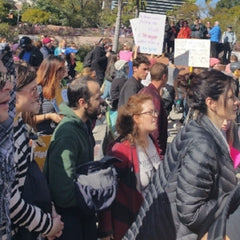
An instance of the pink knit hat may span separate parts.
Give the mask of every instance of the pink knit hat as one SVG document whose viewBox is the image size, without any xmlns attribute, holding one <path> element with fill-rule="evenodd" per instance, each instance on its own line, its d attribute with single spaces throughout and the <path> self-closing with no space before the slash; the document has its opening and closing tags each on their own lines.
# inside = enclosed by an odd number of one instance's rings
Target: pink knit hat
<svg viewBox="0 0 240 240">
<path fill-rule="evenodd" d="M 220 61 L 218 58 L 217 58 L 210 58 L 210 67 L 212 67 L 221 62 Z"/>
</svg>

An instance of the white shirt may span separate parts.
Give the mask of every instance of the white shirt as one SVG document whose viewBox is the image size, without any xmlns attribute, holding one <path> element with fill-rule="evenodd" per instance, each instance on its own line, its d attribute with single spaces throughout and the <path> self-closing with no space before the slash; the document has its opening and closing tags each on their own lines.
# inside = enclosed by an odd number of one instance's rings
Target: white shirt
<svg viewBox="0 0 240 240">
<path fill-rule="evenodd" d="M 160 165 L 161 161 L 156 148 L 153 142 L 149 136 L 149 144 L 147 148 L 145 150 L 143 147 L 139 146 L 137 146 L 138 159 L 139 161 L 140 177 L 141 189 L 144 190 L 151 181 L 152 178 L 154 173 Z"/>
</svg>

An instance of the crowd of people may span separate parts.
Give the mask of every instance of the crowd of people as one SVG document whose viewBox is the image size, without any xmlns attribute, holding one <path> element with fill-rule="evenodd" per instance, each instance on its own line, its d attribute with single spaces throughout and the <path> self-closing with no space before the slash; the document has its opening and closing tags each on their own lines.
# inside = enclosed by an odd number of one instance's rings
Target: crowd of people
<svg viewBox="0 0 240 240">
<path fill-rule="evenodd" d="M 212 226 L 220 221 L 223 214 L 237 213 L 228 219 L 232 225 L 239 221 L 239 197 L 232 199 L 238 187 L 240 150 L 237 121 L 239 105 L 239 88 L 240 66 L 237 56 L 230 54 L 237 40 L 231 26 L 222 35 L 218 21 L 213 26 L 202 24 L 199 17 L 189 28 L 187 20 L 181 20 L 175 25 L 166 19 L 163 54 L 156 56 L 138 53 L 139 48 L 126 41 L 116 53 L 112 51 L 112 39 L 103 37 L 88 55 L 83 70 L 79 73 L 75 71 L 78 46 L 73 42 L 68 43 L 63 38 L 57 45 L 54 38 L 44 36 L 36 42 L 26 36 L 22 37 L 16 46 L 8 44 L 5 40 L 0 43 L 0 213 L 0 239 L 30 240 L 45 239 L 77 240 L 144 239 L 182 239 L 200 239 L 207 236 Z M 101 105 L 107 106 L 111 121 L 107 123 L 112 135 L 104 152 L 108 155 L 120 160 L 112 164 L 117 173 L 116 195 L 110 207 L 87 215 L 79 206 L 79 200 L 76 194 L 76 174 L 79 167 L 94 160 L 94 150 L 95 142 L 93 131 L 97 119 L 103 115 Z M 205 69 L 196 68 L 190 71 L 189 67 L 175 66 L 173 55 L 175 38 L 211 39 L 211 55 L 209 68 Z M 172 109 L 182 113 L 181 128 L 171 144 L 167 144 L 168 136 L 168 123 Z M 51 136 L 43 169 L 38 166 L 34 154 L 36 145 L 43 145 L 41 136 Z M 220 61 L 217 50 L 221 37 L 224 48 L 224 63 Z M 233 240 L 236 231 L 229 230 L 225 222 L 222 238 L 228 236 Z M 225 203 L 234 201 L 234 206 Z M 165 218 L 152 221 L 162 216 Z"/>
<path fill-rule="evenodd" d="M 204 24 L 198 16 L 194 22 L 190 24 L 187 20 L 181 19 L 175 24 L 175 21 L 170 22 L 168 18 L 166 18 L 163 47 L 163 51 L 170 54 L 174 53 L 174 39 L 210 39 L 211 45 L 211 50 L 210 57 L 217 58 L 221 58 L 222 63 L 225 64 L 229 63 L 231 54 L 235 46 L 237 41 L 235 32 L 233 30 L 231 25 L 228 25 L 226 31 L 222 32 L 219 21 L 215 21 L 214 25 L 212 27 L 210 22 L 208 21 Z M 220 52 L 223 52 L 222 56 L 220 57 Z"/>
</svg>

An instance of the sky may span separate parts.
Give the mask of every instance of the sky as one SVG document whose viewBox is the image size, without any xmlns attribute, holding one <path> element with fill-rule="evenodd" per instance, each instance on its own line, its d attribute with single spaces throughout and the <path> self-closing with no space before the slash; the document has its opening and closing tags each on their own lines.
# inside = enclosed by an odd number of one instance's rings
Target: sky
<svg viewBox="0 0 240 240">
<path fill-rule="evenodd" d="M 200 6 L 204 6 L 205 4 L 205 0 L 196 0 L 196 4 Z M 216 4 L 219 0 L 212 0 L 210 4 L 212 5 L 210 6 L 215 6 Z"/>
</svg>

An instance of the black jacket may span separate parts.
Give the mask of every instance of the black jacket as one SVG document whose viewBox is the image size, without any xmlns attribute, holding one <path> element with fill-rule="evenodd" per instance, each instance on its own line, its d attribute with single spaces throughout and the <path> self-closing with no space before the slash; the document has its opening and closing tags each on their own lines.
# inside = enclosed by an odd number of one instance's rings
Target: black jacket
<svg viewBox="0 0 240 240">
<path fill-rule="evenodd" d="M 176 137 L 168 149 L 163 163 L 160 167 L 160 172 L 161 184 L 167 193 L 170 202 L 176 229 L 177 239 L 187 239 L 192 240 L 196 239 L 207 231 L 212 222 L 218 217 L 221 212 L 219 206 L 223 204 L 227 197 L 237 184 L 235 173 L 232 160 L 230 156 L 228 145 L 223 135 L 213 124 L 206 115 L 196 121 L 190 121 Z M 170 177 L 174 171 L 175 167 L 180 161 L 181 166 L 178 171 L 174 173 L 174 177 Z"/>
<path fill-rule="evenodd" d="M 118 108 L 124 104 L 126 104 L 130 96 L 137 94 L 143 87 L 140 80 L 138 81 L 136 78 L 132 77 L 126 81 L 121 89 L 119 99 Z"/>
<path fill-rule="evenodd" d="M 39 67 L 43 60 L 43 55 L 39 49 L 39 48 L 33 46 L 31 50 L 30 49 L 31 54 L 30 56 L 29 63 L 30 65 L 35 67 Z M 19 55 L 19 58 L 22 59 L 24 55 L 25 51 L 26 50 L 22 50 Z"/>
<path fill-rule="evenodd" d="M 145 199 L 134 224 L 130 228 L 125 236 L 124 240 L 143 240 L 147 239 L 156 240 L 161 236 L 161 240 L 192 240 L 201 239 L 204 233 L 208 231 L 215 221 L 219 222 L 219 218 L 224 214 L 224 207 L 228 203 L 229 199 L 237 184 L 236 173 L 229 153 L 228 146 L 222 134 L 212 123 L 206 115 L 201 118 L 202 119 L 190 121 L 178 134 L 168 148 L 163 161 L 155 175 L 152 182 L 145 193 Z M 217 235 L 225 231 L 216 231 L 211 230 L 211 235 Z"/>
<path fill-rule="evenodd" d="M 94 51 L 93 53 L 92 60 L 91 68 L 96 71 L 97 80 L 100 84 L 100 86 L 103 82 L 107 65 L 108 61 L 108 57 L 107 59 L 106 54 L 104 47 L 102 46 L 97 46 Z"/>
</svg>

